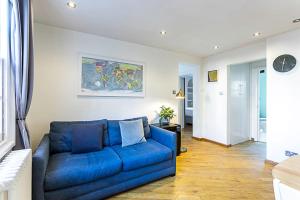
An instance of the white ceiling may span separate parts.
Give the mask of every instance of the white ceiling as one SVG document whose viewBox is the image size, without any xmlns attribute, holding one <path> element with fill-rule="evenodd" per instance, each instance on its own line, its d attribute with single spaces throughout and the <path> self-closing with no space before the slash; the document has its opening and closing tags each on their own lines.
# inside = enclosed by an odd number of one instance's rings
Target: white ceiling
<svg viewBox="0 0 300 200">
<path fill-rule="evenodd" d="M 245 45 L 259 39 L 253 38 L 252 34 L 258 31 L 263 33 L 260 39 L 293 29 L 300 28 L 300 23 L 293 25 L 292 20 L 296 18 L 300 18 L 300 0 L 75 0 L 79 6 L 75 9 L 71 9 L 66 6 L 67 0 L 34 0 L 34 13 L 35 21 L 41 23 L 102 36 L 136 43 L 199 56 L 203 57 L 209 55 Z M 167 34 L 164 38 L 159 34 L 162 29 L 167 30 Z M 215 45 L 221 45 L 220 50 L 213 50 Z"/>
</svg>

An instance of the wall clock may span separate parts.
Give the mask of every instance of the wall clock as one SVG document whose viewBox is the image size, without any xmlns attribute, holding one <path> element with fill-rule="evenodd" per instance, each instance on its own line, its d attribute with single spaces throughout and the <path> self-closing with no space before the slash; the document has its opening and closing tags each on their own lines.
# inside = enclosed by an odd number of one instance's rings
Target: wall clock
<svg viewBox="0 0 300 200">
<path fill-rule="evenodd" d="M 296 65 L 296 58 L 294 56 L 286 54 L 282 55 L 281 55 L 276 58 L 273 63 L 273 67 L 276 71 L 281 72 L 288 72 L 292 70 Z"/>
</svg>

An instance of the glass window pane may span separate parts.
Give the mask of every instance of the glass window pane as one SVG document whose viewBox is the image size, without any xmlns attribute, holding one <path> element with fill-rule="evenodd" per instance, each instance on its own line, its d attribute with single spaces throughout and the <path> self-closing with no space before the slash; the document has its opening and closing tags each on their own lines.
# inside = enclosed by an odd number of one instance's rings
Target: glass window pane
<svg viewBox="0 0 300 200">
<path fill-rule="evenodd" d="M 193 102 L 192 101 L 188 101 L 187 103 L 187 107 L 192 108 L 193 106 Z"/>
<path fill-rule="evenodd" d="M 188 87 L 193 87 L 193 80 L 191 78 L 188 82 Z"/>
</svg>

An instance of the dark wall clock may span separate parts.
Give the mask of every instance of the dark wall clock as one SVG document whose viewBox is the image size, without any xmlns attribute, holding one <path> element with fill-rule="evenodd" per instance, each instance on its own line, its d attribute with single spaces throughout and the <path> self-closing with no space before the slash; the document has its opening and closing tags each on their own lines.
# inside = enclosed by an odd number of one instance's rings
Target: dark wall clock
<svg viewBox="0 0 300 200">
<path fill-rule="evenodd" d="M 286 54 L 282 55 L 281 55 L 276 58 L 273 63 L 273 67 L 276 71 L 281 72 L 288 72 L 292 70 L 296 65 L 296 58 L 294 56 Z"/>
</svg>

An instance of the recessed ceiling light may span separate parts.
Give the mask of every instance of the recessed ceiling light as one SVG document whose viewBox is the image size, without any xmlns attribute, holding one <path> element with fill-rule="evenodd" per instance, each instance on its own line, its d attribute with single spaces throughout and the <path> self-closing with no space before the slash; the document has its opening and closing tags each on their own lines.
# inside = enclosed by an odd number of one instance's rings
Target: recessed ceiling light
<svg viewBox="0 0 300 200">
<path fill-rule="evenodd" d="M 219 45 L 215 45 L 214 48 L 216 50 L 220 49 L 220 46 Z"/>
<path fill-rule="evenodd" d="M 160 31 L 160 34 L 164 36 L 164 34 L 165 36 L 167 32 L 165 30 L 161 30 L 163 31 Z"/>
<path fill-rule="evenodd" d="M 262 35 L 262 33 L 260 32 L 257 32 L 253 33 L 253 35 L 254 37 L 258 37 Z"/>
<path fill-rule="evenodd" d="M 299 23 L 300 22 L 300 18 L 294 20 L 291 22 L 295 23 Z"/>
<path fill-rule="evenodd" d="M 77 6 L 77 4 L 72 0 L 71 0 L 67 2 L 67 6 L 70 8 L 76 8 Z"/>
</svg>

